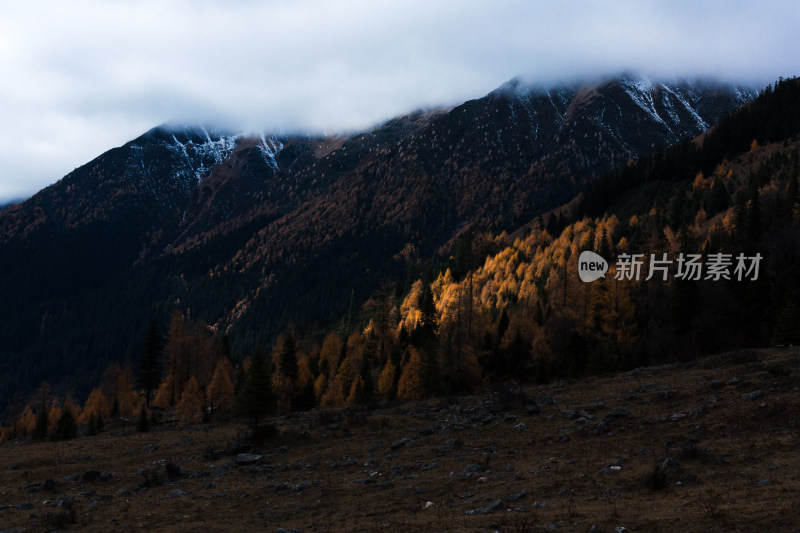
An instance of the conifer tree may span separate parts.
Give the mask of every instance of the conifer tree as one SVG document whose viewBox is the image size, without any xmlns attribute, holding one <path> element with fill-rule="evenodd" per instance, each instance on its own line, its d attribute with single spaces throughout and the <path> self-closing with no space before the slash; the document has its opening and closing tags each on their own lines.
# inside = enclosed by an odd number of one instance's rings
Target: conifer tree
<svg viewBox="0 0 800 533">
<path fill-rule="evenodd" d="M 149 409 L 153 395 L 160 385 L 162 370 L 161 366 L 162 348 L 162 338 L 157 324 L 154 320 L 150 322 L 147 339 L 143 347 L 138 378 L 138 386 L 145 392 L 145 404 Z"/>
<path fill-rule="evenodd" d="M 236 413 L 250 418 L 254 429 L 254 434 L 258 434 L 259 428 L 259 420 L 274 407 L 274 398 L 272 393 L 270 372 L 262 349 L 259 345 L 252 357 L 251 362 L 242 386 L 236 397 L 235 404 Z"/>
</svg>

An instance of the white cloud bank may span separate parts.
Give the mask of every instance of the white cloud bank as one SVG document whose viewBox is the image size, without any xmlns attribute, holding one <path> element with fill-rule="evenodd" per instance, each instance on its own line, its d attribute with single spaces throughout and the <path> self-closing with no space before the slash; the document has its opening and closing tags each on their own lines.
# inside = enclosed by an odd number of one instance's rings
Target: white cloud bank
<svg viewBox="0 0 800 533">
<path fill-rule="evenodd" d="M 28 196 L 111 147 L 120 145 L 159 123 L 170 121 L 223 123 L 238 129 L 338 131 L 362 128 L 419 107 L 456 103 L 481 96 L 517 74 L 538 81 L 632 69 L 658 76 L 708 76 L 760 83 L 800 74 L 800 9 L 795 1 L 742 2 L 641 0 L 551 2 L 515 0 L 475 2 L 436 0 L 326 2 L 321 0 L 272 1 L 152 0 L 73 0 L 3 2 L 0 30 L 0 200 Z"/>
</svg>

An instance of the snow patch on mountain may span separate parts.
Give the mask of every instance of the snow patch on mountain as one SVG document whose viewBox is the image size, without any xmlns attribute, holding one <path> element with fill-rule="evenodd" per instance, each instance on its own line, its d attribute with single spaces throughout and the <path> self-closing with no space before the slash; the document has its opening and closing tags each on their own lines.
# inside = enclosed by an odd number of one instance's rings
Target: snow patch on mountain
<svg viewBox="0 0 800 533">
<path fill-rule="evenodd" d="M 272 137 L 266 137 L 264 133 L 260 133 L 260 139 L 261 143 L 258 148 L 264 159 L 267 163 L 277 171 L 279 168 L 276 157 L 280 151 L 284 148 L 284 144 L 280 141 Z"/>
</svg>

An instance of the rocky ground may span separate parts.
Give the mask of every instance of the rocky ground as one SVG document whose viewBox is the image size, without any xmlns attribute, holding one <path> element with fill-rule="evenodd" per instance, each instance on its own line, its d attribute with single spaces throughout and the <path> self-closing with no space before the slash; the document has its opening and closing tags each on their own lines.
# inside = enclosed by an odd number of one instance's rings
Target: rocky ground
<svg viewBox="0 0 800 533">
<path fill-rule="evenodd" d="M 800 351 L 792 348 L 728 353 L 695 361 L 536 387 L 497 386 L 494 391 L 474 396 L 407 403 L 372 411 L 351 409 L 302 413 L 276 420 L 280 433 L 257 449 L 243 441 L 244 427 L 230 422 L 188 427 L 159 427 L 147 434 L 123 433 L 113 426 L 100 436 L 59 443 L 10 442 L 0 445 L 0 531 L 98 530 L 115 531 L 161 529 L 167 531 L 512 531 L 800 531 L 798 484 L 800 477 Z"/>
</svg>

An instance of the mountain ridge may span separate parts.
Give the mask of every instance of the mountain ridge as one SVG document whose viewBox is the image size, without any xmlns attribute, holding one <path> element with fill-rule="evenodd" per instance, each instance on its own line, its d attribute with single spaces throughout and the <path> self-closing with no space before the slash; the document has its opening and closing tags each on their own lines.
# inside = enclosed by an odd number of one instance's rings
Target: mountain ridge
<svg viewBox="0 0 800 533">
<path fill-rule="evenodd" d="M 695 102 L 695 114 L 709 124 L 756 93 L 736 86 L 695 87 L 629 86 L 633 81 L 611 80 L 581 93 L 568 120 L 564 120 L 579 90 L 562 86 L 555 98 L 532 89 L 498 90 L 452 108 L 417 112 L 388 121 L 371 130 L 348 136 L 244 136 L 199 127 L 177 132 L 160 126 L 84 165 L 25 202 L 0 212 L 1 267 L 10 274 L 3 280 L 4 310 L 16 309 L 17 316 L 7 316 L 3 333 L 11 339 L 2 358 L 5 372 L 20 375 L 12 366 L 31 357 L 45 368 L 56 339 L 73 338 L 58 347 L 64 368 L 91 368 L 95 359 L 138 357 L 137 333 L 151 317 L 165 320 L 173 306 L 186 309 L 234 339 L 234 349 L 244 351 L 268 342 L 289 323 L 323 326 L 345 309 L 352 296 L 362 302 L 373 290 L 445 250 L 469 227 L 493 231 L 514 230 L 540 213 L 565 202 L 602 173 L 659 146 L 671 144 L 675 136 L 696 137 L 700 124 L 687 109 L 673 123 L 660 116 L 681 99 Z M 84 325 L 96 320 L 96 304 L 115 309 L 121 316 L 103 317 L 100 327 L 87 330 Z M 31 386 L 51 373 L 31 365 L 24 372 Z M 142 307 L 127 311 L 120 299 Z M 660 122 L 648 110 L 650 90 L 653 109 Z M 46 279 L 38 289 L 32 279 Z"/>
</svg>

